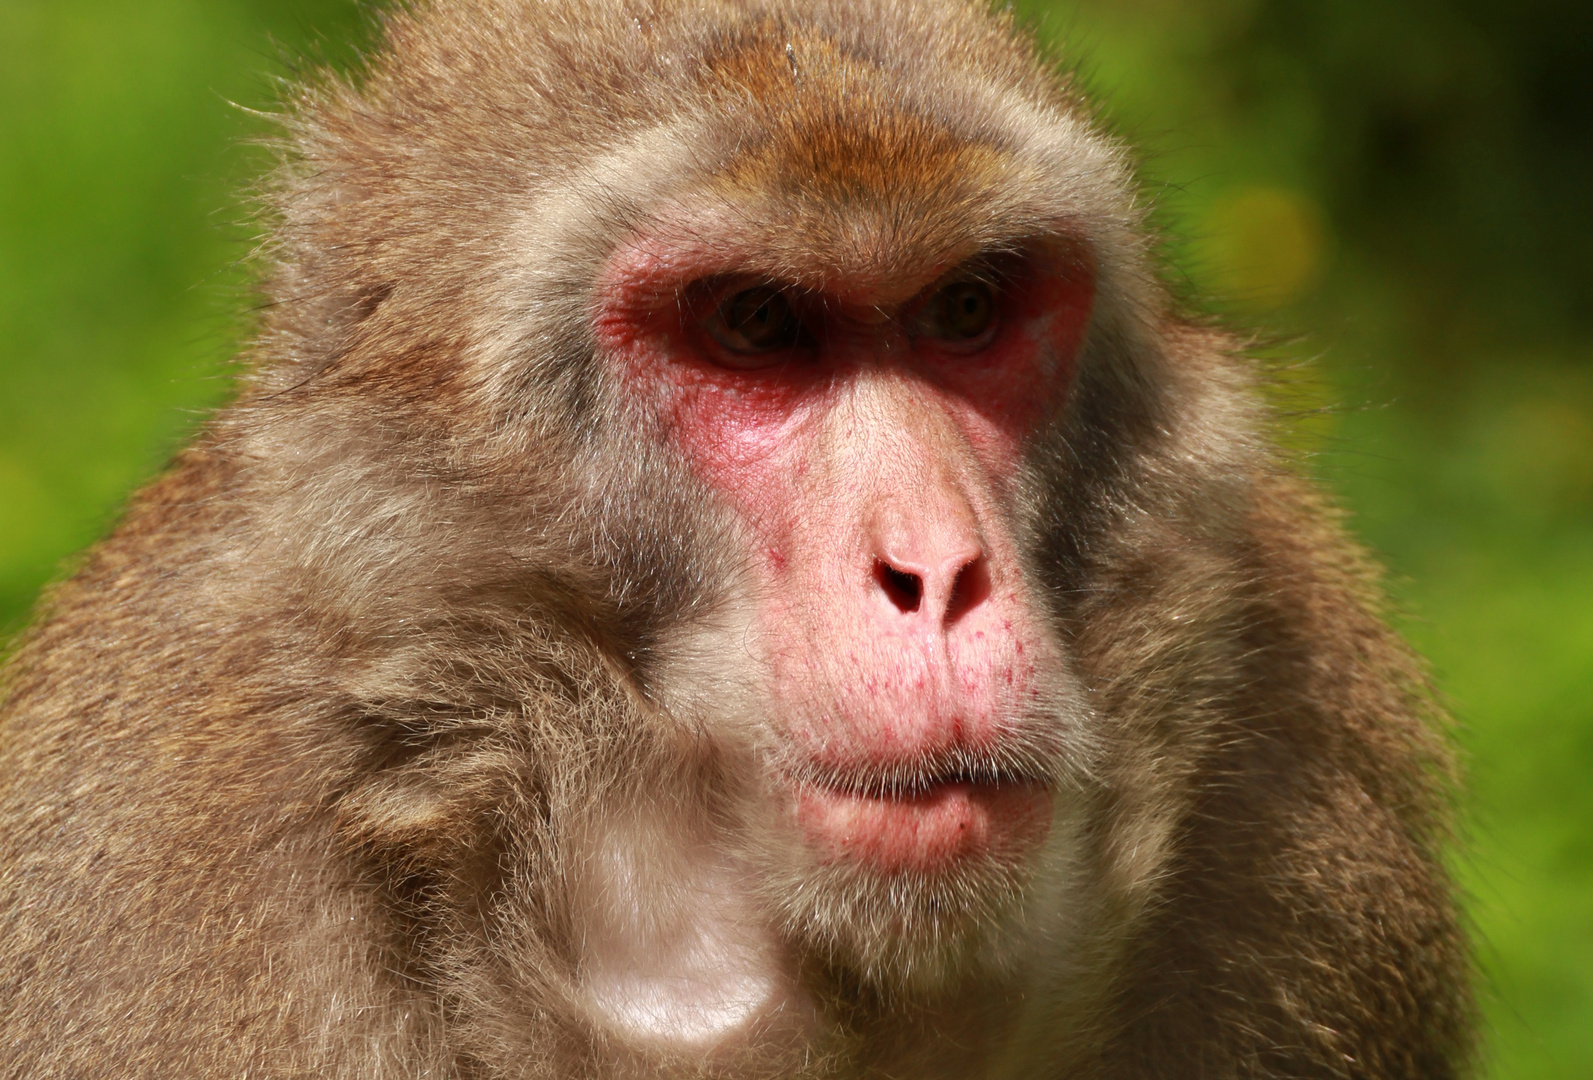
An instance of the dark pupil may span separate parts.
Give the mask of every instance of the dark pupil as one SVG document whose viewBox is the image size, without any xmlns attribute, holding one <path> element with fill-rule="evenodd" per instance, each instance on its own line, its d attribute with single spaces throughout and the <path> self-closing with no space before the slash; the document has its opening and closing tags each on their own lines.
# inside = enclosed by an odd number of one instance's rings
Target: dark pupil
<svg viewBox="0 0 1593 1080">
<path fill-rule="evenodd" d="M 967 338 L 977 336 L 985 330 L 990 322 L 992 305 L 990 294 L 985 286 L 975 283 L 966 283 L 948 287 L 944 295 L 944 328 L 949 338 Z"/>
<path fill-rule="evenodd" d="M 750 349 L 774 349 L 791 345 L 795 342 L 797 325 L 784 296 L 776 290 L 765 288 L 744 290 L 733 296 L 723 310 L 723 318 L 728 329 Z"/>
</svg>

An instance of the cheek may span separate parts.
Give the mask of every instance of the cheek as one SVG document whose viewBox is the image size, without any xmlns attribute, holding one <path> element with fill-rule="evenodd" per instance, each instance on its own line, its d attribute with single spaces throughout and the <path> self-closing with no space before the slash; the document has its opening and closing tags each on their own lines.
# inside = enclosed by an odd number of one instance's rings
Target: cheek
<svg viewBox="0 0 1593 1080">
<path fill-rule="evenodd" d="M 790 531 L 797 506 L 801 506 L 825 403 L 794 391 L 784 392 L 774 387 L 761 387 L 750 394 L 713 384 L 678 387 L 666 415 L 671 443 L 682 452 L 698 476 L 731 501 L 747 518 L 761 536 L 771 540 Z"/>
</svg>

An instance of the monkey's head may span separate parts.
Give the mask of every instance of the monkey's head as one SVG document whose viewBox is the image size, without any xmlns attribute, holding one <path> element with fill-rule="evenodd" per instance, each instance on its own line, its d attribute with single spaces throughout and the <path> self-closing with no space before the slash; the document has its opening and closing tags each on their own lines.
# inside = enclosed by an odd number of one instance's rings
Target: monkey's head
<svg viewBox="0 0 1593 1080">
<path fill-rule="evenodd" d="M 1100 747 L 1065 638 L 1067 564 L 1093 525 L 1070 510 L 1087 483 L 1100 516 L 1114 428 L 1156 414 L 1149 368 L 1162 363 L 1146 318 L 1161 302 L 1144 269 L 1133 195 L 1116 148 L 1091 131 L 1072 98 L 1002 24 L 971 5 L 718 9 L 659 20 L 617 5 L 602 33 L 573 29 L 511 0 L 502 18 L 395 17 L 390 52 L 358 92 L 326 89 L 309 109 L 286 205 L 284 278 L 301 299 L 279 323 L 293 361 L 263 370 L 254 408 L 279 408 L 323 466 L 295 461 L 296 519 L 385 521 L 380 557 L 327 546 L 314 571 L 363 619 L 397 627 L 427 657 L 426 632 L 459 634 L 465 611 L 523 603 L 529 621 L 558 597 L 580 637 L 633 692 L 627 723 L 559 736 L 563 760 L 636 759 L 663 745 L 701 767 L 588 769 L 589 817 L 667 819 L 698 838 L 795 955 L 890 993 L 931 992 L 1022 966 L 1040 939 L 1065 952 L 1073 923 L 1102 900 L 1088 817 Z"/>
</svg>

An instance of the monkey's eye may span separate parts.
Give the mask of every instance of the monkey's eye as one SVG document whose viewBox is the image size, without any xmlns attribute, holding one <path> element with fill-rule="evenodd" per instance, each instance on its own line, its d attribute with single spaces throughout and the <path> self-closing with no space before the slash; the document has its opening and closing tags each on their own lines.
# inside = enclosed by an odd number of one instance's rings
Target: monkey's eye
<svg viewBox="0 0 1593 1080">
<path fill-rule="evenodd" d="M 802 321 L 784 292 L 773 287 L 757 286 L 729 293 L 704 320 L 708 333 L 729 353 L 738 357 L 757 358 L 805 344 L 807 335 Z"/>
<path fill-rule="evenodd" d="M 945 286 L 930 297 L 918 320 L 920 333 L 953 344 L 975 344 L 992 331 L 996 320 L 996 303 L 993 290 L 989 285 L 976 281 L 958 281 Z"/>
</svg>

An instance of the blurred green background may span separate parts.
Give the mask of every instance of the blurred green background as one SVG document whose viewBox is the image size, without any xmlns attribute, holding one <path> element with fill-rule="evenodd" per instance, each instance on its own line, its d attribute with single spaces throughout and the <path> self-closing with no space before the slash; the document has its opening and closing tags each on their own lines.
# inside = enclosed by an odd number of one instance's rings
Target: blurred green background
<svg viewBox="0 0 1593 1080">
<path fill-rule="evenodd" d="M 1263 331 L 1281 362 L 1280 403 L 1301 415 L 1300 447 L 1388 565 L 1405 632 L 1428 655 L 1457 715 L 1470 774 L 1467 853 L 1456 858 L 1479 936 L 1493 1078 L 1593 1077 L 1593 3 L 1572 0 L 1026 0 L 1019 8 L 1077 64 L 1113 127 L 1137 147 L 1180 288 L 1206 308 Z M 228 392 L 228 358 L 248 326 L 250 225 L 241 193 L 270 159 L 254 142 L 271 130 L 259 116 L 300 57 L 345 63 L 370 30 L 350 0 L 0 0 L 0 628 L 18 628 L 39 588 L 112 522 L 124 498 Z"/>
</svg>

